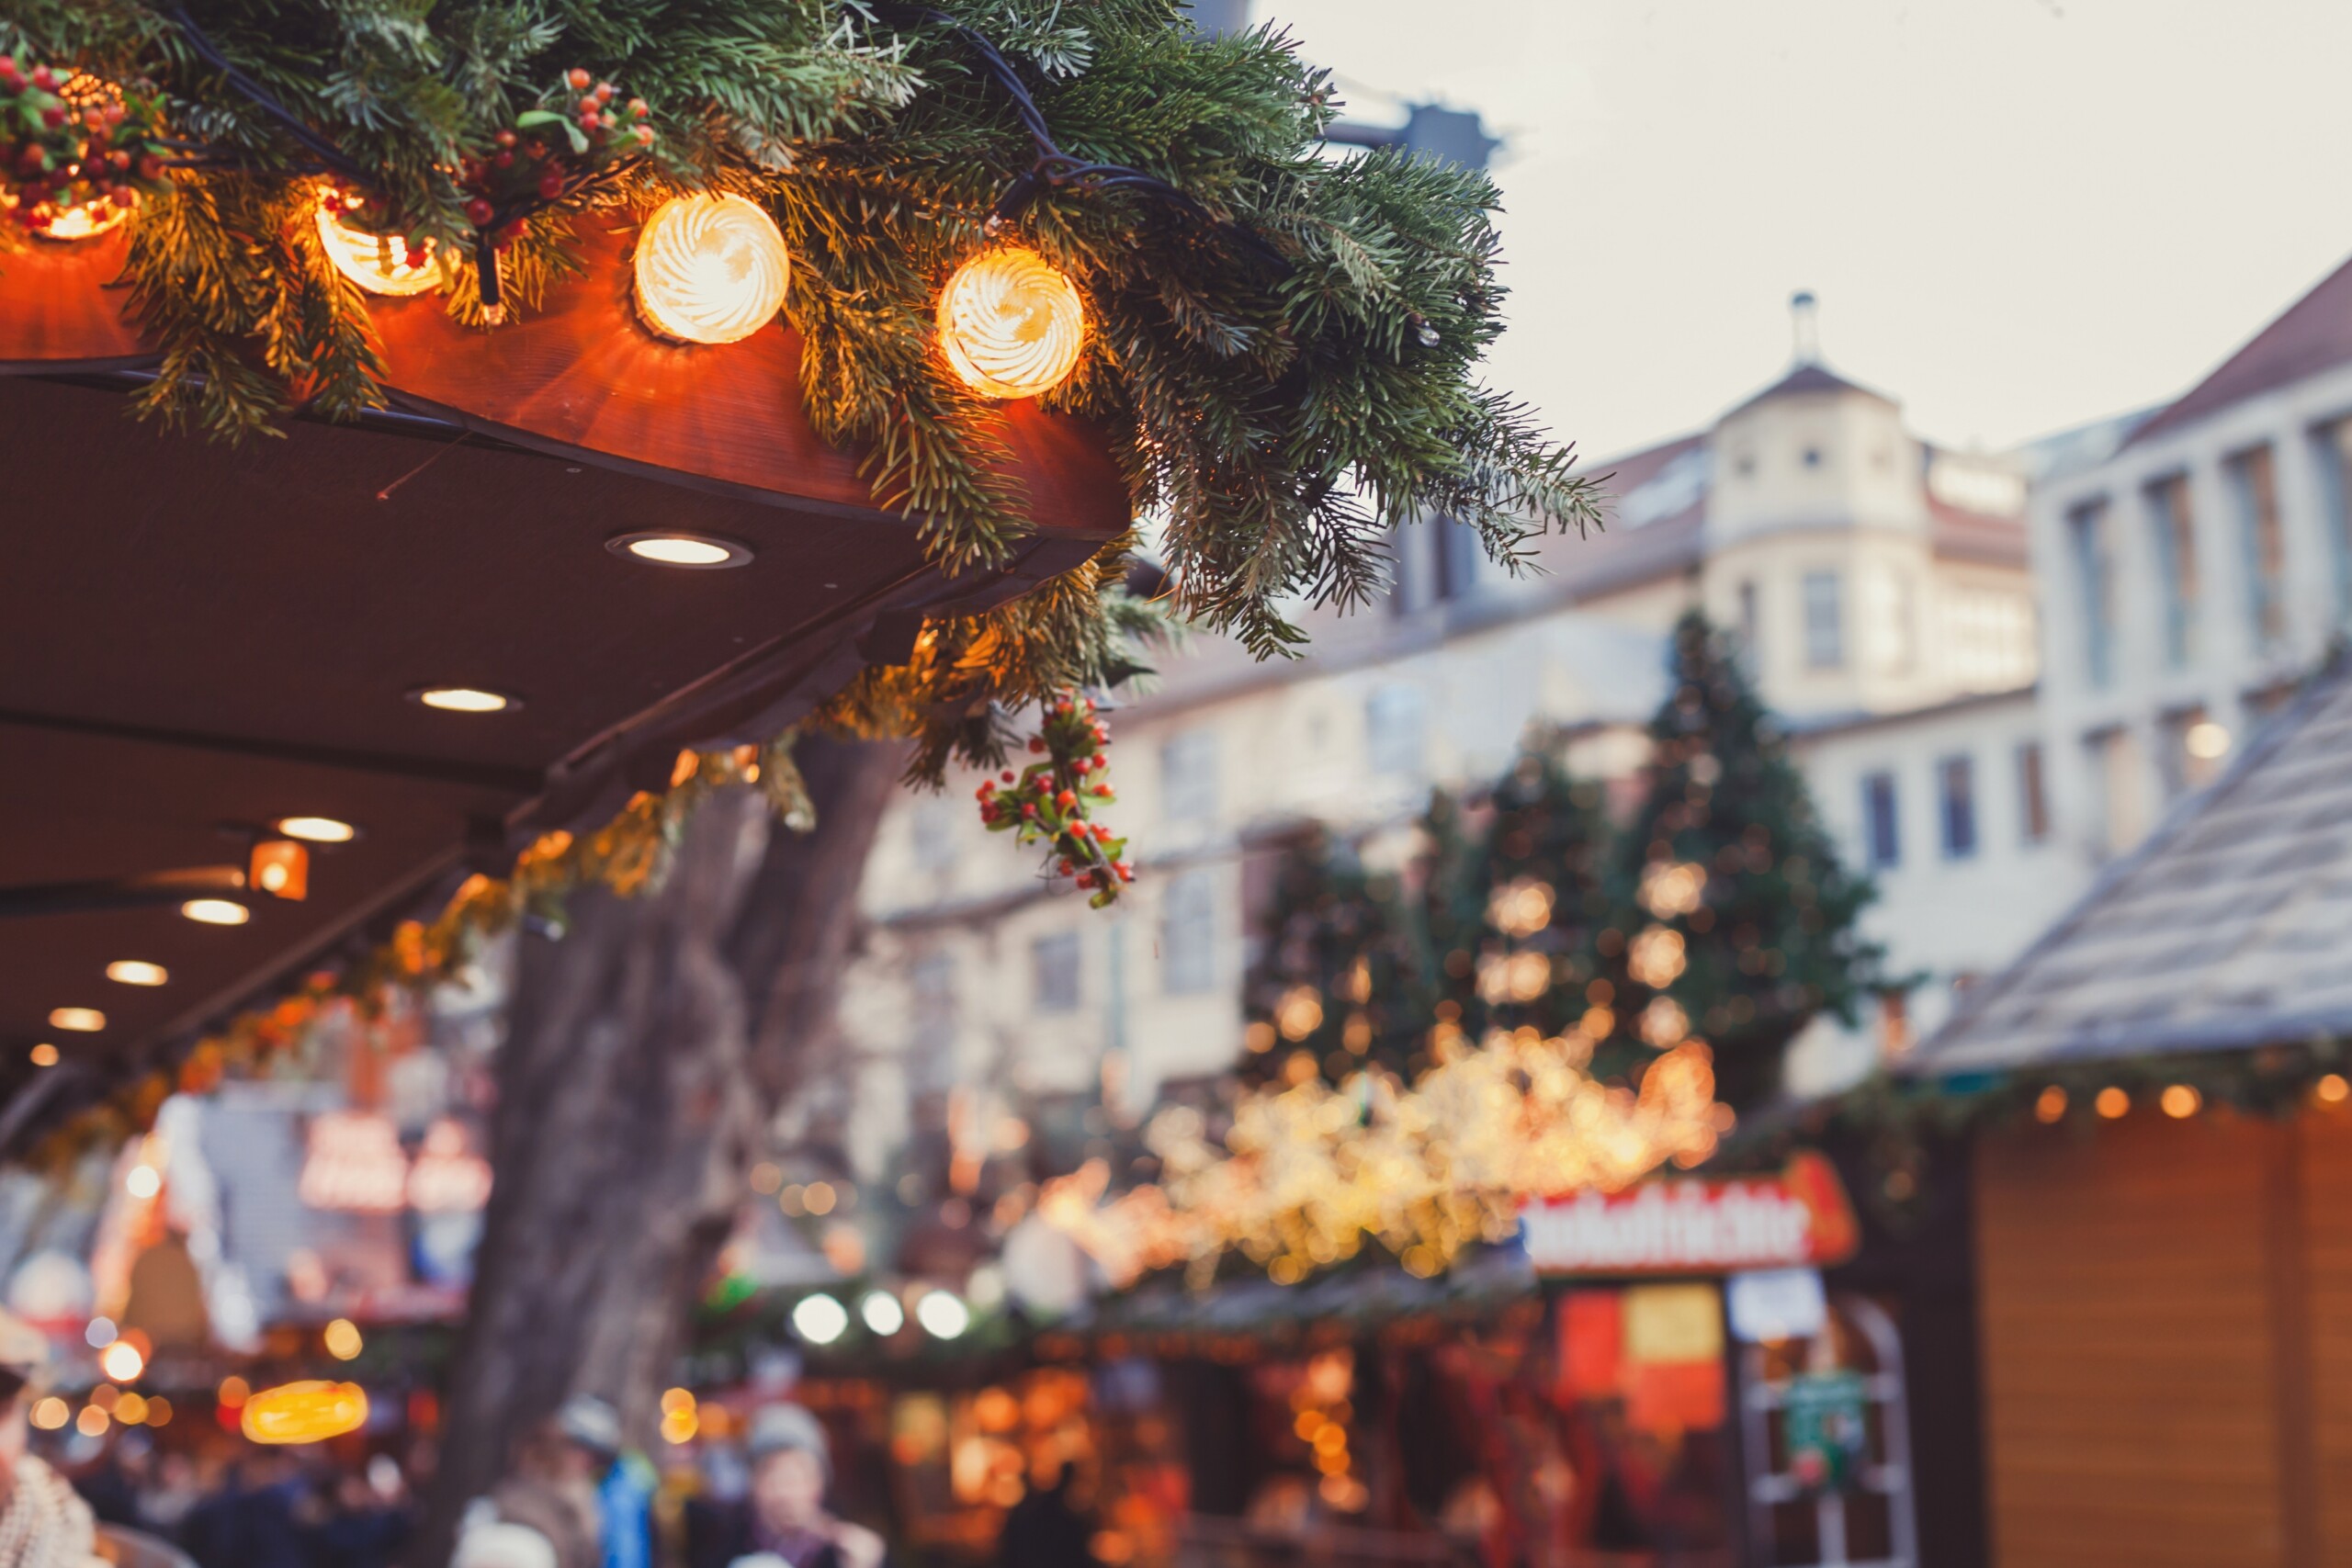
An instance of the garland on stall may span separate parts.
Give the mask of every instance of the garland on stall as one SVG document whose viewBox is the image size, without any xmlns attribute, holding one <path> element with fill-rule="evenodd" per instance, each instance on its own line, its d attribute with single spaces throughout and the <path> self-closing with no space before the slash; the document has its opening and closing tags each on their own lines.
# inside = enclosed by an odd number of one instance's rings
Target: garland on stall
<svg viewBox="0 0 2352 1568">
<path fill-rule="evenodd" d="M 826 440 L 866 449 L 874 494 L 919 520 L 934 563 L 953 573 L 1005 562 L 1026 527 L 1023 499 L 1001 471 L 994 405 L 950 370 L 935 336 L 944 281 L 1014 237 L 1082 302 L 1084 344 L 1049 400 L 1113 431 L 1136 514 L 1159 517 L 1170 615 L 1235 636 L 1262 657 L 1301 643 L 1286 605 L 1362 605 L 1383 581 L 1388 530 L 1431 513 L 1454 517 L 1515 568 L 1537 534 L 1596 522 L 1592 491 L 1520 404 L 1476 384 L 1476 366 L 1501 329 L 1491 185 L 1480 173 L 1390 150 L 1343 162 L 1319 153 L 1333 110 L 1328 81 L 1272 28 L 1213 39 L 1192 31 L 1175 0 L 1111 0 L 1044 9 L 1012 0 L 965 0 L 937 8 L 851 0 L 716 0 L 686 9 L 616 0 L 525 11 L 482 0 L 435 5 L 0 1 L 0 53 L 7 54 L 0 187 L 24 226 L 0 224 L 0 243 L 51 243 L 80 225 L 127 220 L 129 299 L 163 355 L 141 412 L 228 436 L 264 433 L 294 410 L 346 419 L 384 400 L 365 299 L 327 251 L 338 224 L 389 271 L 425 272 L 458 318 L 480 323 L 536 306 L 581 223 L 628 223 L 694 190 L 742 196 L 774 220 L 790 257 L 782 318 L 801 335 L 807 413 Z M 854 733 L 916 736 L 915 773 L 934 782 L 951 757 L 1001 766 L 1009 709 L 1115 679 L 1139 608 L 1121 596 L 1125 541 L 1010 607 L 933 624 L 910 662 L 867 669 L 819 719 Z"/>
</svg>

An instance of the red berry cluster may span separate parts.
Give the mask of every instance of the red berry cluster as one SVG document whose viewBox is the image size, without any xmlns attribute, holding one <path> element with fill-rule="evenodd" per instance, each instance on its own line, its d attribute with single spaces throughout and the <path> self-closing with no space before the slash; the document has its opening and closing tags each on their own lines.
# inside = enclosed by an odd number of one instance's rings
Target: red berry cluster
<svg viewBox="0 0 2352 1568">
<path fill-rule="evenodd" d="M 1028 741 L 1028 750 L 1039 757 L 1017 773 L 1009 769 L 977 790 L 981 821 L 992 831 L 1013 831 L 1021 845 L 1047 841 L 1056 855 L 1055 873 L 1094 890 L 1089 903 L 1099 908 L 1115 900 L 1122 886 L 1133 881 L 1133 868 L 1123 857 L 1126 842 L 1090 819 L 1091 809 L 1116 799 L 1107 779 L 1109 730 L 1090 699 L 1066 694 L 1046 707 L 1039 733 Z"/>
<path fill-rule="evenodd" d="M 513 128 L 498 130 L 492 146 L 462 161 L 458 183 L 467 193 L 466 217 L 481 231 L 501 230 L 500 243 L 507 243 L 523 230 L 522 213 L 538 205 L 560 199 L 577 180 L 650 147 L 657 139 L 648 103 L 640 97 L 621 102 L 616 86 L 576 66 L 532 108 L 519 114 Z"/>
<path fill-rule="evenodd" d="M 158 188 L 165 175 L 151 140 L 158 130 L 155 103 L 41 65 L 26 66 L 11 56 L 0 55 L 0 186 L 11 200 L 11 219 L 21 226 L 41 231 L 68 211 L 97 204 L 128 210 L 141 188 Z"/>
</svg>

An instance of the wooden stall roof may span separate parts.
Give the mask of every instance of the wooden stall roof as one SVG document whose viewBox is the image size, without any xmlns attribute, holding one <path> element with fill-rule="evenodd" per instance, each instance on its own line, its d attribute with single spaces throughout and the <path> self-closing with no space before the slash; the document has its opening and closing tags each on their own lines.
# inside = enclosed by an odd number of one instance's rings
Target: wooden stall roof
<svg viewBox="0 0 2352 1568">
<path fill-rule="evenodd" d="M 1129 521 L 1125 485 L 1099 433 L 1027 404 L 1005 410 L 1006 446 L 1035 526 L 1007 567 L 948 579 L 928 566 L 913 523 L 874 504 L 854 455 L 820 442 L 801 410 L 798 344 L 780 326 L 728 347 L 680 348 L 652 339 L 628 307 L 620 237 L 592 236 L 585 276 L 559 288 L 541 312 L 487 334 L 457 327 L 435 300 L 373 301 L 395 408 L 352 426 L 294 419 L 281 437 L 227 444 L 165 433 L 127 416 L 156 355 L 125 315 L 120 233 L 0 258 L 0 446 L 15 475 L 0 609 L 0 893 L 242 863 L 253 829 L 283 815 L 328 815 L 359 826 L 356 842 L 314 848 L 307 901 L 256 900 L 248 925 L 209 928 L 181 918 L 171 904 L 0 919 L 0 1089 L 22 1081 L 29 1045 L 45 1040 L 87 1068 L 167 1047 L 441 895 L 473 863 L 498 864 L 541 829 L 596 822 L 637 788 L 662 784 L 680 747 L 766 739 L 838 686 L 865 660 L 904 651 L 925 613 L 996 604 L 1085 559 Z M 751 547 L 749 564 L 723 571 L 659 568 L 606 547 L 617 535 L 651 527 L 718 536 Z M 520 706 L 490 716 L 441 713 L 412 700 L 418 688 L 460 684 L 516 694 Z M 109 982 L 105 966 L 120 958 L 164 964 L 170 982 L 151 989 Z M 101 1010 L 103 1031 L 60 1033 L 48 1020 L 62 1006 Z"/>
</svg>

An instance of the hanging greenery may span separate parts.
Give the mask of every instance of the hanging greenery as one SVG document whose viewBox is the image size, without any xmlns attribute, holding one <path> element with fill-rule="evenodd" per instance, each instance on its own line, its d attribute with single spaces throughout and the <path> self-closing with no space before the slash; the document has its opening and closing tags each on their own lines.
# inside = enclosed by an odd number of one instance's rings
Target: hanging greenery
<svg viewBox="0 0 2352 1568">
<path fill-rule="evenodd" d="M 1328 81 L 1272 28 L 1213 39 L 1191 31 L 1174 0 L 1101 0 L 1055 6 L 965 0 L 936 9 L 856 0 L 698 0 L 698 4 L 209 0 L 0 0 L 0 45 L 28 146 L 75 176 L 11 164 L 0 184 L 36 230 L 90 195 L 129 214 L 128 295 L 163 358 L 139 412 L 226 437 L 264 434 L 294 410 L 346 419 L 384 400 L 364 296 L 333 264 L 317 217 L 328 189 L 345 222 L 380 237 L 384 266 L 434 267 L 452 313 L 474 324 L 534 307 L 583 225 L 633 223 L 665 199 L 697 189 L 742 195 L 775 220 L 792 258 L 784 320 L 800 334 L 807 413 L 827 440 L 865 448 L 876 497 L 918 519 L 935 564 L 955 572 L 1005 561 L 1024 528 L 1024 501 L 1000 469 L 989 402 L 957 378 L 935 342 L 938 299 L 949 274 L 988 247 L 1015 240 L 1075 285 L 1087 329 L 1074 367 L 1047 400 L 1110 429 L 1137 515 L 1158 518 L 1171 612 L 1272 656 L 1302 641 L 1285 605 L 1363 604 L 1382 580 L 1387 530 L 1428 514 L 1455 517 L 1513 566 L 1535 534 L 1594 521 L 1591 491 L 1521 406 L 1474 378 L 1501 324 L 1491 185 L 1480 173 L 1394 151 L 1330 160 L 1318 144 L 1334 110 Z M 910 662 L 867 670 L 821 719 L 849 730 L 917 735 L 916 772 L 934 779 L 951 756 L 998 764 L 1007 708 L 1116 677 L 1142 612 L 1119 592 L 1131 538 L 1010 607 L 932 626 Z M 49 116 L 42 77 L 96 82 L 123 116 Z M 40 243 L 0 224 L 0 244 Z"/>
</svg>

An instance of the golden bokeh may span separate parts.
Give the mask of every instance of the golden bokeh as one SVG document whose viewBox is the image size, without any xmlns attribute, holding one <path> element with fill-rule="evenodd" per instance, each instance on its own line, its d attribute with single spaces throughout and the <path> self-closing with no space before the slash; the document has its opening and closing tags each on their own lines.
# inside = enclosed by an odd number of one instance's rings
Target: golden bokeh
<svg viewBox="0 0 2352 1568">
<path fill-rule="evenodd" d="M 316 218 L 317 231 L 326 254 L 338 272 L 366 292 L 387 297 L 412 297 L 437 288 L 442 277 L 429 240 L 422 243 L 420 262 L 413 266 L 409 262 L 410 246 L 404 237 L 372 233 L 347 221 L 341 195 L 330 188 L 322 192 Z"/>
<path fill-rule="evenodd" d="M 980 396 L 1002 400 L 1035 398 L 1063 382 L 1075 367 L 1085 340 L 1085 314 L 1080 295 L 1070 280 L 1034 251 L 1017 246 L 976 254 L 959 266 L 942 291 L 937 310 L 937 331 L 943 353 L 961 380 Z"/>
</svg>

